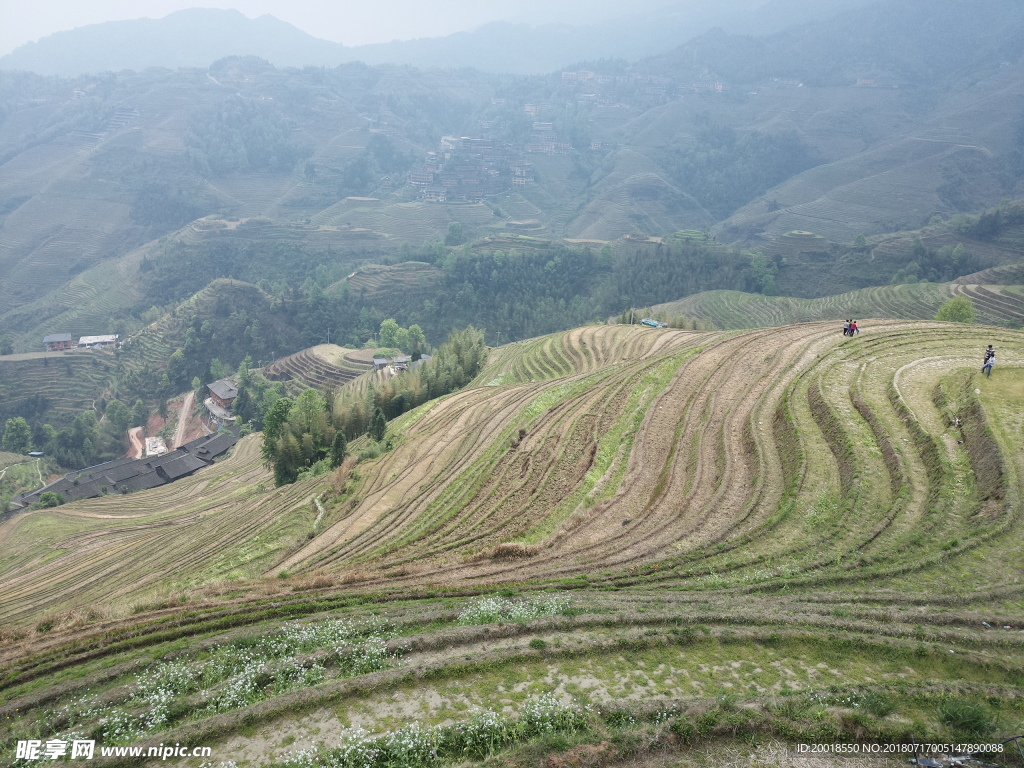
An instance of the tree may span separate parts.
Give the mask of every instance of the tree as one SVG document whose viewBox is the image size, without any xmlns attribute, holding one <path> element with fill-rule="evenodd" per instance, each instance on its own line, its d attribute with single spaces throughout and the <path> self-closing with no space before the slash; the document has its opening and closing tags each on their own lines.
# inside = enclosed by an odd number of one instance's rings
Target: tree
<svg viewBox="0 0 1024 768">
<path fill-rule="evenodd" d="M 347 441 L 343 432 L 339 431 L 336 434 L 331 447 L 331 464 L 332 468 L 336 468 L 340 466 L 344 460 L 347 454 Z"/>
<path fill-rule="evenodd" d="M 132 409 L 131 420 L 133 426 L 143 426 L 147 423 L 149 415 L 149 411 L 141 399 L 137 399 Z"/>
<path fill-rule="evenodd" d="M 295 482 L 299 469 L 303 463 L 302 449 L 295 437 L 291 433 L 286 431 L 282 437 L 276 449 L 274 461 L 274 469 L 275 485 L 280 486 Z"/>
<path fill-rule="evenodd" d="M 374 410 L 370 425 L 369 434 L 372 439 L 379 442 L 384 438 L 386 431 L 386 416 L 379 407 Z"/>
<path fill-rule="evenodd" d="M 12 355 L 14 350 L 12 337 L 8 334 L 0 335 L 0 355 Z"/>
<path fill-rule="evenodd" d="M 317 390 L 311 388 L 302 392 L 297 399 L 289 412 L 287 420 L 297 434 L 310 434 L 314 443 L 318 443 L 324 432 L 326 402 Z"/>
<path fill-rule="evenodd" d="M 228 368 L 217 358 L 213 358 L 210 363 L 210 372 L 211 376 L 215 381 L 223 379 L 228 375 Z"/>
<path fill-rule="evenodd" d="M 454 246 L 461 245 L 464 241 L 464 232 L 461 223 L 457 222 L 450 222 L 448 226 L 448 231 L 444 241 L 446 246 Z"/>
<path fill-rule="evenodd" d="M 132 412 L 120 401 L 115 399 L 108 404 L 104 416 L 108 423 L 119 433 L 127 431 L 132 419 Z"/>
<path fill-rule="evenodd" d="M 762 253 L 755 253 L 751 260 L 751 265 L 754 281 L 762 294 L 772 296 L 777 294 L 777 275 L 778 269 L 776 265 L 768 260 Z"/>
<path fill-rule="evenodd" d="M 31 430 L 26 420 L 22 417 L 14 417 L 7 420 L 5 427 L 2 443 L 3 449 L 13 453 L 23 454 L 32 451 Z"/>
<path fill-rule="evenodd" d="M 964 297 L 953 297 L 943 304 L 938 311 L 935 317 L 936 321 L 952 322 L 972 324 L 975 318 L 975 311 L 972 302 L 968 299 Z"/>
<path fill-rule="evenodd" d="M 61 494 L 52 491 L 48 491 L 41 494 L 39 501 L 42 506 L 50 508 L 59 506 L 65 502 L 65 500 Z"/>
<path fill-rule="evenodd" d="M 262 451 L 262 455 L 265 461 L 273 462 L 276 456 L 278 444 L 287 423 L 288 415 L 293 405 L 291 398 L 281 397 L 268 410 L 264 420 L 264 441 Z"/>
<path fill-rule="evenodd" d="M 410 346 L 410 351 L 414 352 L 418 351 L 422 352 L 426 346 L 426 342 L 425 335 L 421 327 L 417 324 L 411 324 L 408 329 L 408 342 Z"/>
<path fill-rule="evenodd" d="M 248 386 L 251 379 L 250 370 L 252 366 L 252 358 L 250 355 L 246 355 L 240 363 L 236 373 L 239 383 L 243 387 Z"/>
<path fill-rule="evenodd" d="M 170 382 L 178 386 L 184 386 L 187 381 L 187 366 L 184 351 L 179 349 L 169 356 L 167 375 Z"/>
<path fill-rule="evenodd" d="M 405 352 L 411 351 L 409 339 L 409 334 L 407 329 L 399 327 L 399 328 L 396 334 L 395 342 L 395 346 Z"/>
<path fill-rule="evenodd" d="M 232 404 L 232 410 L 244 423 L 255 422 L 259 421 L 259 410 L 248 389 L 241 388 L 237 397 Z"/>
<path fill-rule="evenodd" d="M 400 327 L 394 319 L 389 318 L 381 322 L 379 332 L 379 342 L 380 346 L 393 348 L 398 346 L 398 339 Z"/>
</svg>

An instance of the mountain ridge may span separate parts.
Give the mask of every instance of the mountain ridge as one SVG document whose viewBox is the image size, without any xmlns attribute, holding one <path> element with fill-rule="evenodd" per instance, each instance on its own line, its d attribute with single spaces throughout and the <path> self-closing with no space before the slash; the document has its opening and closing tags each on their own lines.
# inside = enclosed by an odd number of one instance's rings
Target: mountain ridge
<svg viewBox="0 0 1024 768">
<path fill-rule="evenodd" d="M 195 8 L 178 11 L 160 19 L 141 19 L 105 22 L 51 34 L 0 57 L 0 70 L 26 70 L 46 75 L 69 76 L 128 69 L 206 67 L 225 56 L 255 56 L 269 60 L 277 67 L 335 66 L 355 60 L 370 64 L 407 64 L 420 67 L 474 67 L 485 71 L 521 74 L 544 74 L 580 61 L 608 58 L 640 59 L 676 46 L 681 37 L 691 37 L 715 26 L 766 33 L 799 19 L 828 15 L 872 0 L 845 0 L 827 10 L 807 0 L 734 0 L 708 11 L 695 10 L 689 2 L 681 2 L 603 22 L 574 24 L 530 24 L 522 22 L 496 21 L 445 36 L 349 46 L 320 39 L 268 14 L 250 19 L 237 11 Z"/>
</svg>

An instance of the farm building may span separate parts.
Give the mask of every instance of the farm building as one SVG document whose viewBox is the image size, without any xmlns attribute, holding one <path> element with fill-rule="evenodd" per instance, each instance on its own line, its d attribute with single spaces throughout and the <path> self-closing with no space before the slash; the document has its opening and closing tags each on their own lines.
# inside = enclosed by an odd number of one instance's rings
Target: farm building
<svg viewBox="0 0 1024 768">
<path fill-rule="evenodd" d="M 238 395 L 238 389 L 236 383 L 228 377 L 214 382 L 208 385 L 208 389 L 214 402 L 222 408 L 228 408 Z"/>
<path fill-rule="evenodd" d="M 382 370 L 387 367 L 388 363 L 387 359 L 383 357 L 373 357 L 373 365 L 374 369 L 378 371 Z"/>
<path fill-rule="evenodd" d="M 84 336 L 80 338 L 77 345 L 79 348 L 100 349 L 116 346 L 120 336 L 114 335 Z"/>
<path fill-rule="evenodd" d="M 167 453 L 168 451 L 166 444 L 163 438 L 159 437 L 147 437 L 145 441 L 145 455 L 148 457 L 156 457 Z"/>
<path fill-rule="evenodd" d="M 93 467 L 69 473 L 59 480 L 24 496 L 11 499 L 14 504 L 24 506 L 37 502 L 44 492 L 57 492 L 66 502 L 96 497 L 110 493 L 127 493 L 160 486 L 189 475 L 210 464 L 238 441 L 238 436 L 229 431 L 222 431 L 214 435 L 198 438 L 169 453 L 143 459 L 120 459 Z"/>
<path fill-rule="evenodd" d="M 404 371 L 409 369 L 409 365 L 411 361 L 411 356 L 401 355 L 393 358 L 393 364 L 396 371 Z"/>
<path fill-rule="evenodd" d="M 426 355 L 424 354 L 417 360 L 411 362 L 409 366 L 410 369 L 415 369 L 417 368 L 426 362 L 432 359 L 432 355 Z"/>
<path fill-rule="evenodd" d="M 54 334 L 43 337 L 43 342 L 47 351 L 58 351 L 72 348 L 74 346 L 71 334 Z"/>
<path fill-rule="evenodd" d="M 443 186 L 432 186 L 424 189 L 422 194 L 423 200 L 430 202 L 446 202 L 447 192 Z"/>
</svg>

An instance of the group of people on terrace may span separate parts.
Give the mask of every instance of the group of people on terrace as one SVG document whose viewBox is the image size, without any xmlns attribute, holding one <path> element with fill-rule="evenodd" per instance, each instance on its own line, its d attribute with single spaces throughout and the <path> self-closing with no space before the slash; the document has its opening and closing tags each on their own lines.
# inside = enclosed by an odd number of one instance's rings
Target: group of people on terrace
<svg viewBox="0 0 1024 768">
<path fill-rule="evenodd" d="M 983 365 L 980 371 L 990 378 L 996 358 L 996 353 L 992 344 L 989 344 L 984 352 Z M 848 319 L 843 323 L 843 336 L 852 336 L 860 332 L 856 320 Z"/>
</svg>

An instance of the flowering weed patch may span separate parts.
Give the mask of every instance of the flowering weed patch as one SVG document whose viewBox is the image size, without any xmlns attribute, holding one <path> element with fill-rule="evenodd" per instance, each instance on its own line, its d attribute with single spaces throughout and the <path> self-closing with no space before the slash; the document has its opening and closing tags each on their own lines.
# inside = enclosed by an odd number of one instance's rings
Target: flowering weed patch
<svg viewBox="0 0 1024 768">
<path fill-rule="evenodd" d="M 201 657 L 160 662 L 136 676 L 128 694 L 119 702 L 101 704 L 96 695 L 79 698 L 55 713 L 55 719 L 67 728 L 97 728 L 104 743 L 127 744 L 189 716 L 203 717 L 247 706 L 267 697 L 318 684 L 328 677 L 343 678 L 388 668 L 400 654 L 388 648 L 385 641 L 394 634 L 382 622 L 328 619 L 316 622 L 286 624 L 278 630 L 262 636 L 240 638 L 209 649 Z"/>
<path fill-rule="evenodd" d="M 561 702 L 549 693 L 526 703 L 518 719 L 490 710 L 479 711 L 467 722 L 429 728 L 414 724 L 382 735 L 372 736 L 361 730 L 350 732 L 339 747 L 331 750 L 310 749 L 295 754 L 283 764 L 283 768 L 421 768 L 442 763 L 479 760 L 515 744 L 544 735 L 573 733 L 588 730 L 591 708 Z"/>
<path fill-rule="evenodd" d="M 566 615 L 572 613 L 571 596 L 565 593 L 544 593 L 539 595 L 520 599 L 503 598 L 498 596 L 477 598 L 471 601 L 459 615 L 457 622 L 462 625 L 470 625 L 503 622 L 524 622 L 550 615 Z"/>
</svg>

